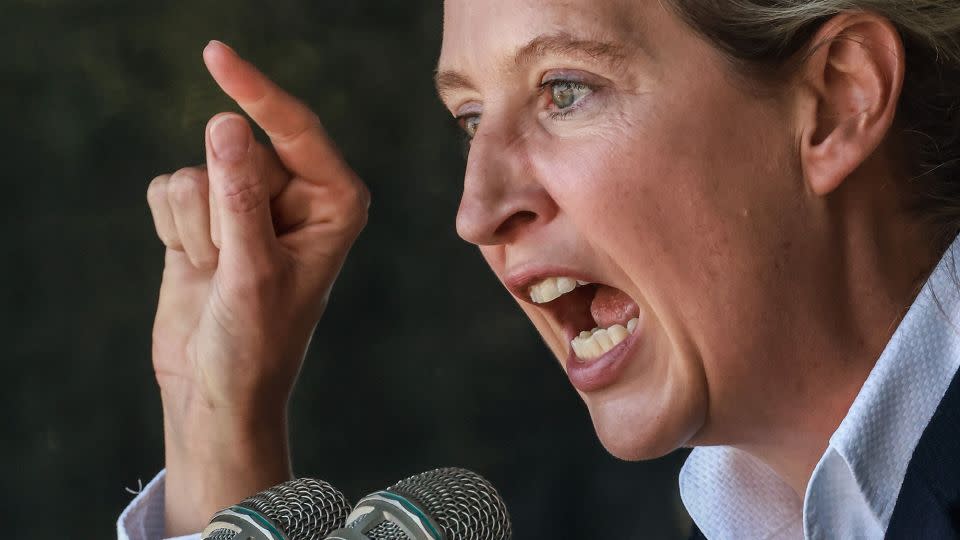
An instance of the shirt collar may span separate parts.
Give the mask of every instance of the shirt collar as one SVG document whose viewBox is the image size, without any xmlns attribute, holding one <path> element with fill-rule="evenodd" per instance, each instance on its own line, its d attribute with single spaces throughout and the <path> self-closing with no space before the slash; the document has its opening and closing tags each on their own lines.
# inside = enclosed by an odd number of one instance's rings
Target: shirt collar
<svg viewBox="0 0 960 540">
<path fill-rule="evenodd" d="M 690 454 L 680 473 L 681 498 L 695 523 L 708 538 L 738 537 L 764 539 L 836 537 L 842 531 L 886 531 L 909 461 L 922 434 L 960 364 L 960 331 L 954 321 L 960 322 L 960 286 L 955 261 L 960 252 L 960 238 L 950 246 L 883 351 L 843 421 L 830 439 L 828 448 L 815 469 L 803 501 L 772 470 L 751 455 L 730 447 L 698 447 Z"/>
</svg>

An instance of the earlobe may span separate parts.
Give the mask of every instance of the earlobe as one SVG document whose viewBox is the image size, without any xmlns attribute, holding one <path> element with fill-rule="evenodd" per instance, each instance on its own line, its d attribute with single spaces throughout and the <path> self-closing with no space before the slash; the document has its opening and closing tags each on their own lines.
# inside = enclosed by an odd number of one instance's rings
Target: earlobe
<svg viewBox="0 0 960 540">
<path fill-rule="evenodd" d="M 818 196 L 825 196 L 835 190 L 868 159 L 886 138 L 894 121 L 903 83 L 905 55 L 901 38 L 895 27 L 883 17 L 870 13 L 846 13 L 837 16 L 826 24 L 812 41 L 812 49 L 803 66 L 803 84 L 798 96 L 798 110 L 800 130 L 800 157 L 807 186 Z"/>
</svg>

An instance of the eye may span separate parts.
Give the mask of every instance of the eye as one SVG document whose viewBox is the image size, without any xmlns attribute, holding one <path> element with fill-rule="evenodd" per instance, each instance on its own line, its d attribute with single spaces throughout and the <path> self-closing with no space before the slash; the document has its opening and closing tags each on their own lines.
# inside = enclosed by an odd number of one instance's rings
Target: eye
<svg viewBox="0 0 960 540">
<path fill-rule="evenodd" d="M 480 124 L 480 114 L 468 114 L 457 117 L 456 120 L 465 133 L 467 138 L 471 139 L 475 136 Z"/>
<path fill-rule="evenodd" d="M 565 80 L 554 80 L 543 83 L 544 89 L 550 91 L 551 102 L 558 110 L 562 111 L 575 106 L 581 100 L 593 91 L 590 87 L 585 84 L 573 81 Z"/>
</svg>

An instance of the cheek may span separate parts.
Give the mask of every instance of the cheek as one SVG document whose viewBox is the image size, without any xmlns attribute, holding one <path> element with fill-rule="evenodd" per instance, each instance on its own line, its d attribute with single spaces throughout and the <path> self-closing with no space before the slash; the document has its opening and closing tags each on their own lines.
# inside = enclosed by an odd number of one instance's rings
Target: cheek
<svg viewBox="0 0 960 540">
<path fill-rule="evenodd" d="M 696 109 L 683 110 L 679 103 L 665 103 L 661 111 L 649 111 L 638 120 L 589 139 L 570 140 L 549 149 L 549 156 L 538 162 L 540 177 L 564 214 L 594 251 L 603 255 L 655 322 L 656 349 L 645 362 L 649 370 L 616 395 L 586 396 L 598 434 L 611 452 L 626 459 L 656 456 L 688 441 L 701 426 L 713 392 L 724 396 L 725 388 L 740 385 L 758 357 L 752 330 L 769 314 L 766 310 L 779 287 L 767 271 L 775 239 L 792 234 L 786 216 L 799 214 L 796 201 L 802 199 L 802 188 L 791 160 L 789 135 L 765 109 L 735 100 L 701 99 Z"/>
<path fill-rule="evenodd" d="M 543 157 L 535 162 L 538 174 L 565 215 L 595 250 L 609 257 L 654 310 L 676 311 L 676 303 L 697 304 L 714 295 L 712 284 L 725 279 L 747 279 L 740 272 L 768 247 L 763 245 L 783 223 L 782 213 L 793 209 L 788 201 L 801 199 L 788 151 L 791 146 L 787 132 L 768 107 L 756 105 L 737 93 L 711 91 L 660 102 L 653 96 L 645 96 L 609 125 L 584 138 L 567 138 L 543 149 Z"/>
</svg>

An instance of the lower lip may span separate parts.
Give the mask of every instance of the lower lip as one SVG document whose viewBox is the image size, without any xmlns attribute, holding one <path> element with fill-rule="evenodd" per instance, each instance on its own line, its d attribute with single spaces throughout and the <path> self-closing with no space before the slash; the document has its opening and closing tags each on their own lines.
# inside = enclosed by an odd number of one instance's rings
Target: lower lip
<svg viewBox="0 0 960 540">
<path fill-rule="evenodd" d="M 622 342 L 598 358 L 585 361 L 579 359 L 571 348 L 566 364 L 567 374 L 573 386 L 578 390 L 585 393 L 600 391 L 616 383 L 621 377 L 624 371 L 629 364 L 629 360 L 635 347 L 639 341 L 641 327 L 639 326 Z"/>
</svg>

